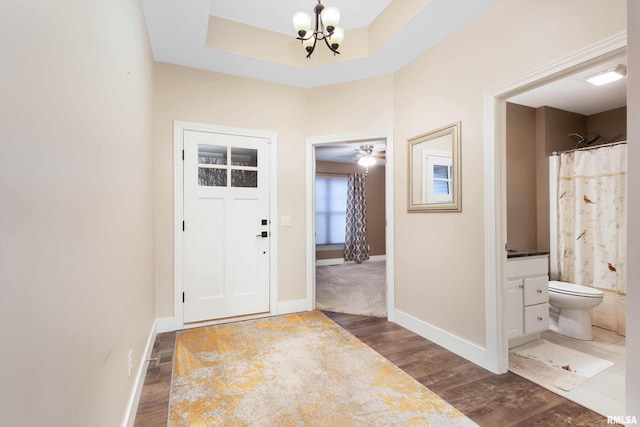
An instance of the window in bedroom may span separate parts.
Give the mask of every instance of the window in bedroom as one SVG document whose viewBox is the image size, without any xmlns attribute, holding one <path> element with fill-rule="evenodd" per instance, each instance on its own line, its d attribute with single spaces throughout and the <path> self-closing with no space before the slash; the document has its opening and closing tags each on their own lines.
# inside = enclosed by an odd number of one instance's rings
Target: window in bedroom
<svg viewBox="0 0 640 427">
<path fill-rule="evenodd" d="M 316 227 L 316 246 L 323 246 L 327 249 L 341 248 L 344 246 L 345 234 L 345 224 L 347 197 L 347 188 L 348 176 L 321 176 L 316 176 L 315 185 L 315 201 L 316 209 L 315 213 Z"/>
</svg>

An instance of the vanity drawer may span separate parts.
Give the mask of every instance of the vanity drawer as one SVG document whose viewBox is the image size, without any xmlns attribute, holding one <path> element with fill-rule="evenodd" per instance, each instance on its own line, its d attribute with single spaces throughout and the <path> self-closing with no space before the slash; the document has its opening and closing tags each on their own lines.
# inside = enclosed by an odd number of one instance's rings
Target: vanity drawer
<svg viewBox="0 0 640 427">
<path fill-rule="evenodd" d="M 524 334 L 530 334 L 547 330 L 549 326 L 549 309 L 547 303 L 524 307 Z"/>
<path fill-rule="evenodd" d="M 549 299 L 548 294 L 548 276 L 544 276 L 524 279 L 524 305 L 526 306 L 544 303 L 547 303 Z"/>
<path fill-rule="evenodd" d="M 542 256 L 535 256 L 519 258 L 514 258 L 508 259 L 506 267 L 506 275 L 508 279 L 519 277 L 536 276 L 544 275 L 548 274 L 548 255 Z"/>
</svg>

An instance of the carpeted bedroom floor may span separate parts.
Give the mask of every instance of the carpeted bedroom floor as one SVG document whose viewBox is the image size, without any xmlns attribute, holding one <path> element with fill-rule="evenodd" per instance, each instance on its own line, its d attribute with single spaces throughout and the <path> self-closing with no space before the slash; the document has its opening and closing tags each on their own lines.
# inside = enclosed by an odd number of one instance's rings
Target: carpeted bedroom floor
<svg viewBox="0 0 640 427">
<path fill-rule="evenodd" d="M 387 318 L 386 303 L 386 261 L 366 261 L 360 264 L 352 263 L 316 267 L 316 309 L 344 313 Z"/>
</svg>

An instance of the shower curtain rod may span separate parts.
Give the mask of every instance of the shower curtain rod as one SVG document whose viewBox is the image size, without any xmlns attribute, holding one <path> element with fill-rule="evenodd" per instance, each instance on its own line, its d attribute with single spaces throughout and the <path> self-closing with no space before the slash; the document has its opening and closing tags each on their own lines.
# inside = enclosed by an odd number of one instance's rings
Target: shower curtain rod
<svg viewBox="0 0 640 427">
<path fill-rule="evenodd" d="M 551 156 L 556 156 L 560 154 L 568 153 L 578 151 L 583 151 L 600 148 L 607 147 L 624 144 L 627 144 L 627 141 L 617 141 L 619 142 L 614 142 L 610 143 L 597 145 L 588 147 L 583 147 L 569 150 L 561 151 L 556 151 L 552 152 Z"/>
</svg>

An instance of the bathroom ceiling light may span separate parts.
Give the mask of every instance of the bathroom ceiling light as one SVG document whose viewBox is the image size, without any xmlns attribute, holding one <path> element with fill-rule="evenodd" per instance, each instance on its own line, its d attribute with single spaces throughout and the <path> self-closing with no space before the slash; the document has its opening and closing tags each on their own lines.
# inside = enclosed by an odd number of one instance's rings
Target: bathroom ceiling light
<svg viewBox="0 0 640 427">
<path fill-rule="evenodd" d="M 626 66 L 619 64 L 619 65 L 600 72 L 583 77 L 586 81 L 594 85 L 598 86 L 612 82 L 621 79 L 626 76 L 627 72 Z"/>
</svg>

